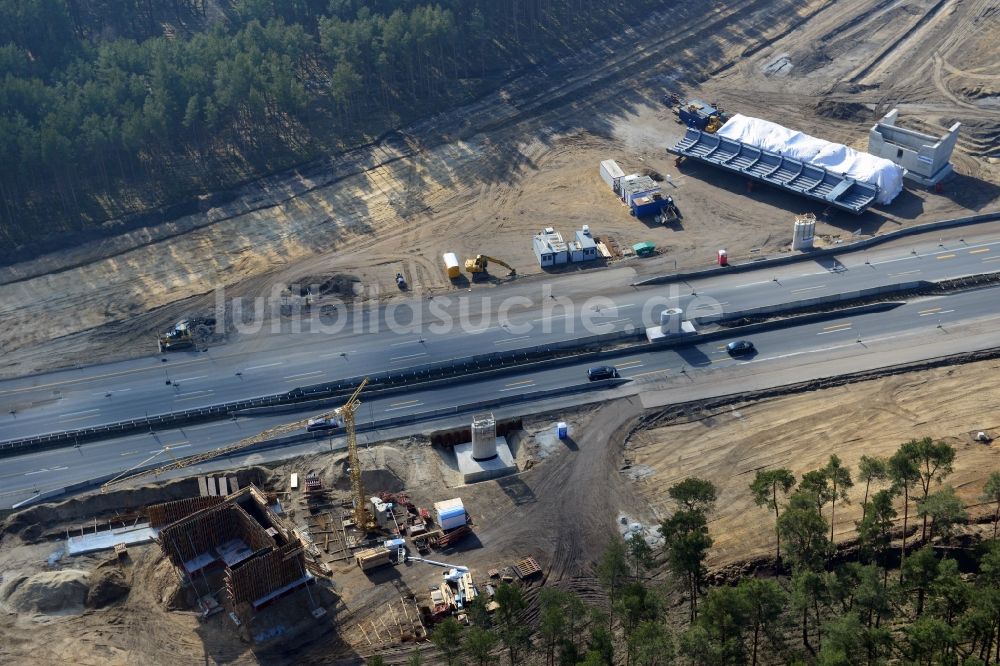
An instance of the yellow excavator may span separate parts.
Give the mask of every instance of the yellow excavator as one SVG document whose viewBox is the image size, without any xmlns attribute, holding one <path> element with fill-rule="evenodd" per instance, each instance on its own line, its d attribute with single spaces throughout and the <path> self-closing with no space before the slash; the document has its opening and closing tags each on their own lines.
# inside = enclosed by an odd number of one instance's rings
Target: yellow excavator
<svg viewBox="0 0 1000 666">
<path fill-rule="evenodd" d="M 491 262 L 501 265 L 509 270 L 508 276 L 512 277 L 516 275 L 516 269 L 505 262 L 499 259 L 485 255 L 479 254 L 473 259 L 467 259 L 465 262 L 465 271 L 473 275 L 479 275 L 488 273 L 488 265 Z"/>
</svg>

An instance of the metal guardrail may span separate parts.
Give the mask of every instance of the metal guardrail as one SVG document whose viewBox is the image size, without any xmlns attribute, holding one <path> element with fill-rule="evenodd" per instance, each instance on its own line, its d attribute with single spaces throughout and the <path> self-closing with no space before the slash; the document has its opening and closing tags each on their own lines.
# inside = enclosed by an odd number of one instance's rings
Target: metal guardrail
<svg viewBox="0 0 1000 666">
<path fill-rule="evenodd" d="M 357 432 L 369 432 L 449 416 L 456 416 L 498 406 L 555 397 L 591 390 L 613 388 L 630 381 L 626 379 L 609 379 L 512 395 L 471 403 L 357 424 Z M 40 493 L 15 504 L 11 508 L 16 510 L 44 501 L 57 499 L 96 488 L 120 475 L 120 471 L 100 477 L 80 482 Z M 253 446 L 215 458 L 215 460 L 268 450 L 311 440 L 319 440 L 329 438 L 329 432 L 302 432 L 265 441 Z M 163 463 L 152 463 L 135 469 L 134 473 L 154 469 Z"/>
<path fill-rule="evenodd" d="M 284 393 L 263 396 L 107 424 L 74 430 L 50 433 L 0 442 L 0 457 L 19 454 L 23 452 L 78 444 L 100 438 L 106 438 L 144 430 L 188 424 L 232 416 L 244 410 L 307 402 L 324 397 L 332 397 L 348 394 L 358 386 L 365 377 L 357 376 L 336 381 L 296 388 Z M 397 371 L 391 371 L 369 375 L 369 384 L 376 388 L 390 389 L 445 378 L 457 381 L 481 371 L 519 367 L 532 362 L 552 358 L 566 352 L 638 337 L 642 332 L 617 331 L 612 333 L 585 337 L 516 350 L 456 358 Z"/>
<path fill-rule="evenodd" d="M 105 438 L 157 427 L 182 425 L 236 415 L 249 410 L 308 402 L 349 393 L 365 378 L 358 376 L 337 381 L 297 388 L 285 393 L 254 398 L 69 431 L 65 431 L 0 442 L 0 457 L 65 445 L 73 445 L 99 438 Z M 573 339 L 535 347 L 447 360 L 399 371 L 370 375 L 370 383 L 376 388 L 392 389 L 449 378 L 453 381 L 470 381 L 476 373 L 503 368 L 520 368 L 533 362 L 554 358 L 563 352 L 640 337 L 643 331 L 620 331 L 612 333 Z M 793 306 L 797 308 L 908 291 L 937 284 L 933 282 L 918 281 L 885 286 L 760 308 L 727 314 L 727 319 L 774 314 Z M 668 344 L 692 344 L 709 338 L 699 336 L 695 338 L 687 337 L 677 342 L 668 339 Z M 694 320 L 701 325 L 720 320 L 720 316 L 708 315 Z M 641 344 L 627 348 L 623 353 L 635 353 L 645 346 Z M 1000 218 L 1000 213 L 991 213 L 981 217 Z M 576 356 L 571 363 L 587 358 Z"/>
</svg>

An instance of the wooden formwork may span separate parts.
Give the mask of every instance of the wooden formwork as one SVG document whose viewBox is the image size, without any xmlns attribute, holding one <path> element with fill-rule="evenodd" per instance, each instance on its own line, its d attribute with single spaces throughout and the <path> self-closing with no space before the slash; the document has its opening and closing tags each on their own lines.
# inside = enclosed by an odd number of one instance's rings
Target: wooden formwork
<svg viewBox="0 0 1000 666">
<path fill-rule="evenodd" d="M 357 633 L 351 642 L 357 645 L 365 645 L 369 647 L 382 648 L 401 643 L 425 640 L 427 636 L 427 631 L 423 623 L 419 609 L 414 602 L 408 602 L 400 595 L 399 603 L 388 602 L 382 612 L 358 622 L 355 626 Z"/>
<path fill-rule="evenodd" d="M 162 529 L 159 536 L 160 543 L 165 554 L 176 566 L 181 567 L 184 562 L 192 559 L 232 539 L 239 538 L 252 550 L 256 551 L 274 545 L 274 541 L 261 525 L 246 513 L 238 504 L 225 503 L 204 510 L 172 524 Z"/>
<path fill-rule="evenodd" d="M 225 583 L 230 600 L 234 605 L 243 602 L 252 603 L 280 588 L 290 584 L 303 577 L 305 572 L 302 544 L 293 542 L 281 547 L 253 557 L 232 568 L 226 568 Z"/>
<path fill-rule="evenodd" d="M 151 527 L 157 528 L 173 523 L 201 510 L 223 503 L 225 498 L 217 496 L 199 496 L 180 500 L 151 505 L 147 507 L 147 513 Z"/>
</svg>

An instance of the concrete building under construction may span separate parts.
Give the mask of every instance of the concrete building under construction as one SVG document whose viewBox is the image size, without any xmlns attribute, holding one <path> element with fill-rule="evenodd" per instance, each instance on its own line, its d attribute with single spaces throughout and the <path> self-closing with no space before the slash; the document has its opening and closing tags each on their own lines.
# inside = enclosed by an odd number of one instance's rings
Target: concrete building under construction
<svg viewBox="0 0 1000 666">
<path fill-rule="evenodd" d="M 224 592 L 223 605 L 230 611 L 244 618 L 282 596 L 312 582 L 314 577 L 306 570 L 303 541 L 295 530 L 288 527 L 269 504 L 264 494 L 252 484 L 226 497 L 198 497 L 149 507 L 151 526 L 171 521 L 160 529 L 158 540 L 165 555 L 195 589 L 199 588 L 198 580 L 221 570 Z"/>
</svg>

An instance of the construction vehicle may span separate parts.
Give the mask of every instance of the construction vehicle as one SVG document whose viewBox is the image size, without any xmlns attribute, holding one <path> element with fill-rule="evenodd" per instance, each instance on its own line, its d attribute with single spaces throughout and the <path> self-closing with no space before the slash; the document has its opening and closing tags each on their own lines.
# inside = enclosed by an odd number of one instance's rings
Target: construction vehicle
<svg viewBox="0 0 1000 666">
<path fill-rule="evenodd" d="M 176 324 L 172 329 L 158 337 L 158 349 L 160 353 L 167 351 L 173 351 L 190 348 L 194 346 L 194 342 L 190 327 L 190 323 L 186 320 L 182 320 Z"/>
<path fill-rule="evenodd" d="M 729 116 L 715 104 L 711 104 L 702 100 L 691 98 L 677 105 L 676 112 L 680 121 L 689 127 L 710 133 L 714 133 L 729 120 Z"/>
<path fill-rule="evenodd" d="M 443 580 L 447 582 L 456 582 L 460 580 L 462 576 L 469 573 L 469 569 L 464 566 L 450 564 L 413 556 L 408 556 L 406 559 L 407 562 L 421 562 L 435 566 L 446 568 L 448 571 L 442 574 Z"/>
<path fill-rule="evenodd" d="M 664 202 L 660 213 L 655 217 L 655 221 L 660 224 L 669 225 L 682 220 L 682 215 L 672 197 L 667 196 Z"/>
<path fill-rule="evenodd" d="M 307 428 L 310 422 L 319 419 L 328 419 L 343 423 L 347 436 L 347 443 L 352 491 L 354 503 L 353 518 L 354 523 L 359 529 L 366 530 L 375 525 L 366 505 L 356 438 L 355 413 L 360 403 L 358 397 L 369 381 L 367 376 L 360 384 L 344 405 L 332 411 L 290 423 L 277 426 L 229 445 L 206 452 L 176 459 L 163 466 L 142 470 L 138 469 L 165 451 L 170 454 L 170 447 L 166 447 L 103 484 L 100 489 L 103 494 L 121 484 L 148 476 L 158 476 L 169 471 L 181 469 L 241 451 L 261 442 L 298 430 Z"/>
<path fill-rule="evenodd" d="M 468 567 L 440 562 L 419 557 L 407 556 L 406 562 L 420 562 L 448 569 L 442 576 L 442 582 L 437 590 L 433 590 L 431 595 L 434 619 L 439 619 L 450 611 L 462 611 L 468 603 L 478 596 L 478 591 L 475 587 L 471 573 Z"/>
<path fill-rule="evenodd" d="M 499 259 L 485 255 L 479 254 L 473 259 L 467 259 L 465 262 L 465 271 L 473 275 L 487 274 L 488 270 L 488 266 L 490 262 L 498 264 L 508 269 L 508 276 L 512 277 L 516 276 L 516 269 L 505 262 Z"/>
</svg>

